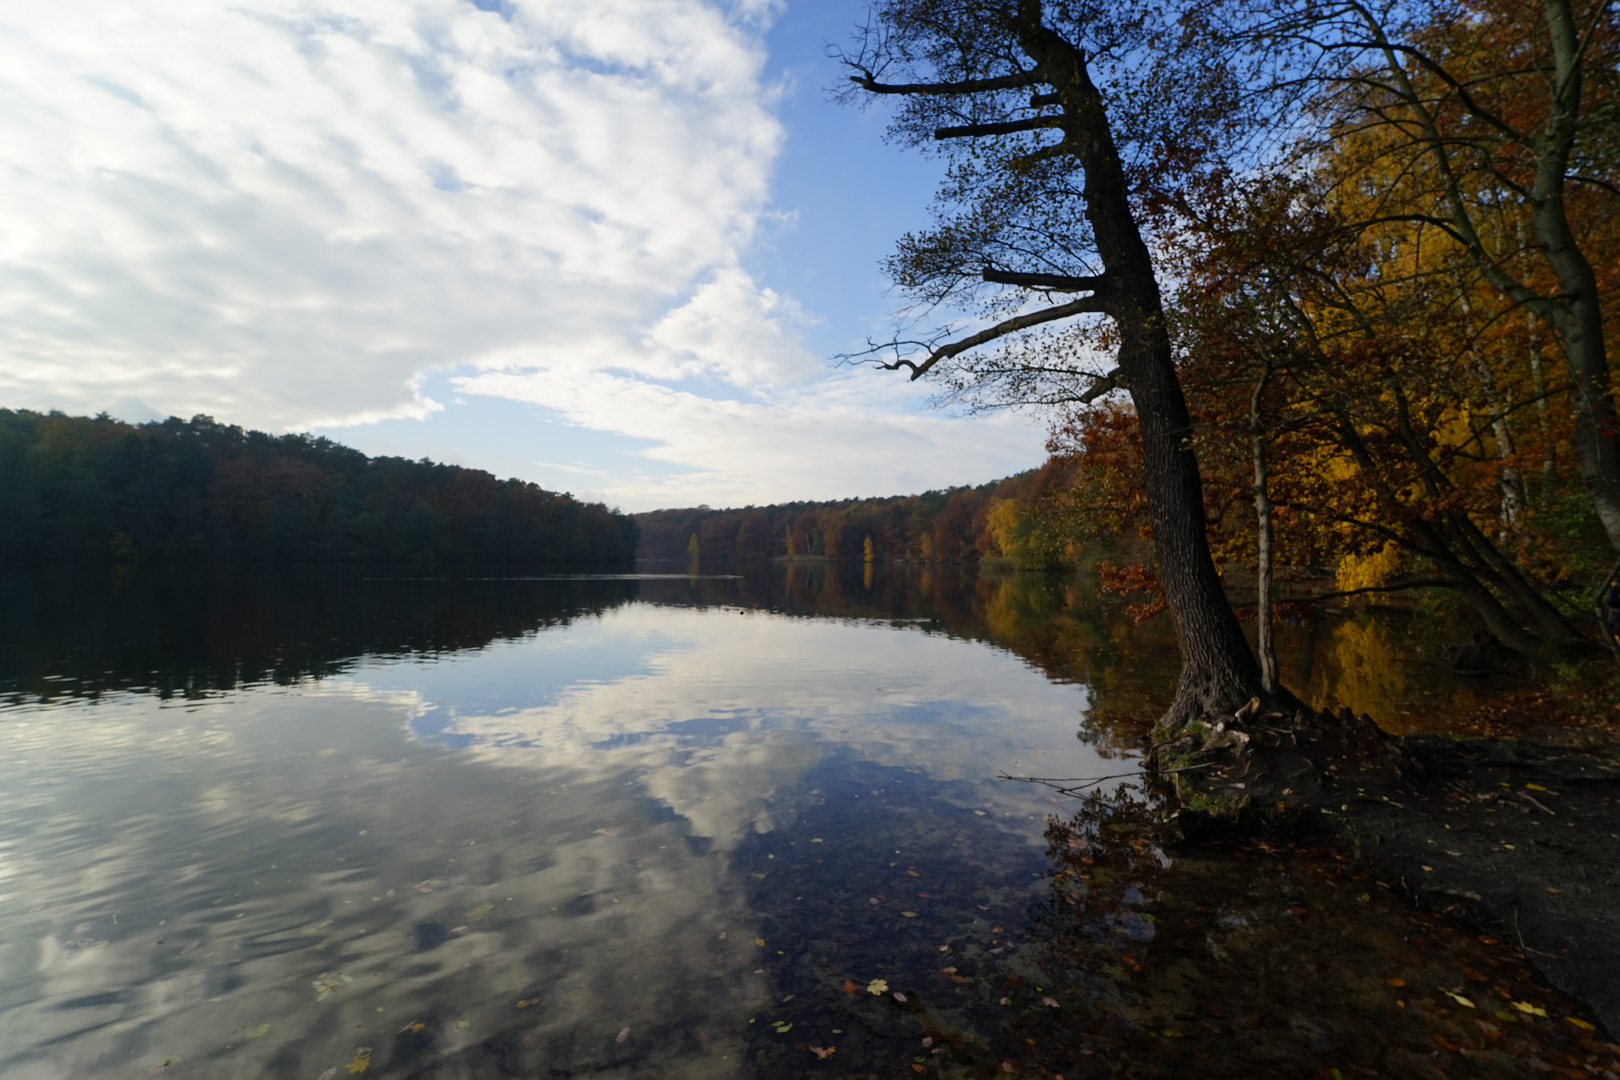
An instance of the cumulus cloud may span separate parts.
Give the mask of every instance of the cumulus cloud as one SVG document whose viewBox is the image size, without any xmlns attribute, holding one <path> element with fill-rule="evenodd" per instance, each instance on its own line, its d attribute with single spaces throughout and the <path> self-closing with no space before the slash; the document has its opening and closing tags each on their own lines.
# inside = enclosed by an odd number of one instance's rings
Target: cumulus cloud
<svg viewBox="0 0 1620 1080">
<path fill-rule="evenodd" d="M 464 0 L 248 0 L 230 5 L 167 0 L 141 7 L 21 5 L 0 15 L 0 172 L 8 192 L 0 210 L 0 392 L 9 403 L 93 407 L 128 393 L 171 413 L 204 410 L 275 427 L 426 413 L 434 407 L 413 389 L 423 370 L 466 364 L 521 344 L 585 368 L 608 364 L 658 377 L 691 369 L 732 372 L 721 351 L 734 342 L 751 348 L 738 373 L 757 380 L 770 362 L 759 348 L 785 303 L 734 269 L 767 197 L 769 170 L 782 134 L 761 84 L 757 27 L 770 5 L 744 5 L 731 15 L 697 0 L 537 0 L 487 12 Z"/>
<path fill-rule="evenodd" d="M 422 388 L 433 373 L 451 373 L 458 392 L 546 405 L 562 423 L 647 440 L 643 471 L 615 466 L 602 493 L 628 507 L 885 493 L 988 479 L 1031 464 L 1039 438 L 1021 423 L 981 423 L 970 444 L 951 420 L 919 414 L 923 397 L 899 379 L 831 370 L 803 342 L 816 317 L 746 269 L 749 250 L 772 219 L 771 176 L 784 135 L 765 76 L 764 36 L 780 0 L 299 0 L 156 0 L 146 5 L 9 5 L 0 19 L 0 404 L 132 415 L 203 413 L 270 430 L 345 427 L 358 442 L 375 421 L 429 417 L 445 407 Z"/>
</svg>

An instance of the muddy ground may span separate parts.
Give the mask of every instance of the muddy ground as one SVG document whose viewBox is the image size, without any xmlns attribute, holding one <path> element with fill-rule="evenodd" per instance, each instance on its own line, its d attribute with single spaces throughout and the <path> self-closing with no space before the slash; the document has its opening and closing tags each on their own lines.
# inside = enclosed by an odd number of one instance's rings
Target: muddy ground
<svg viewBox="0 0 1620 1080">
<path fill-rule="evenodd" d="M 1380 879 L 1408 893 L 1421 906 L 1459 918 L 1513 942 L 1551 985 L 1587 1005 L 1610 1039 L 1620 1042 L 1620 740 L 1602 734 L 1552 733 L 1551 741 L 1387 737 L 1367 717 L 1258 710 L 1210 726 L 1198 725 L 1154 750 L 1154 760 L 1180 798 L 1183 831 L 1190 837 L 1250 829 L 1334 838 Z"/>
</svg>

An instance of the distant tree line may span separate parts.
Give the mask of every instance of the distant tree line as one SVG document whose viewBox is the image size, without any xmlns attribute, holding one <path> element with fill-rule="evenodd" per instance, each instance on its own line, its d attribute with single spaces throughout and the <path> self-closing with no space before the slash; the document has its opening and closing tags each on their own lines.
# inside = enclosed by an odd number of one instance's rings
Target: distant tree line
<svg viewBox="0 0 1620 1080">
<path fill-rule="evenodd" d="M 959 562 L 1001 557 L 1027 567 L 1054 567 L 1074 560 L 1077 533 L 1064 501 L 1074 485 L 1072 461 L 1055 457 L 1041 468 L 977 487 L 957 487 L 909 496 L 816 502 L 799 502 L 719 510 L 701 507 L 653 511 L 636 515 L 641 534 L 640 555 L 647 558 L 803 557 L 876 561 Z"/>
<path fill-rule="evenodd" d="M 514 479 L 503 481 L 481 470 L 389 457 L 374 458 L 326 439 L 299 434 L 276 436 L 219 423 L 206 416 L 133 425 L 103 415 L 93 418 L 0 409 L 0 558 L 69 559 L 375 560 L 437 562 L 504 560 L 626 562 L 635 556 L 638 526 L 631 517 Z"/>
</svg>

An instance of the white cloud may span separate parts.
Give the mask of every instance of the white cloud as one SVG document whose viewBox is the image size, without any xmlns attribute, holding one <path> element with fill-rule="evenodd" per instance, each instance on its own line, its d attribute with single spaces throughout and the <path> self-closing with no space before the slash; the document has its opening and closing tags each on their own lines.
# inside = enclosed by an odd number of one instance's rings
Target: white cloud
<svg viewBox="0 0 1620 1080">
<path fill-rule="evenodd" d="M 729 340 L 750 341 L 784 302 L 739 277 L 733 268 L 763 206 L 780 131 L 760 84 L 759 4 L 745 5 L 738 24 L 699 0 L 519 0 L 504 17 L 460 0 L 250 0 L 232 5 L 171 0 L 141 7 L 20 5 L 0 15 L 0 295 L 0 393 L 8 403 L 89 407 L 130 393 L 174 413 L 202 410 L 274 427 L 430 411 L 412 387 L 423 370 L 464 364 L 514 346 L 661 374 L 671 361 L 721 370 L 711 353 Z M 739 330 L 701 324 L 713 289 L 742 304 Z M 641 340 L 696 289 L 692 317 L 670 316 L 668 355 L 647 355 Z"/>
<path fill-rule="evenodd" d="M 764 75 L 763 35 L 781 0 L 505 0 L 499 13 L 454 0 L 158 0 L 133 8 L 103 0 L 87 5 L 12 5 L 0 11 L 0 405 L 197 413 L 268 429 L 349 427 L 395 418 L 426 418 L 443 407 L 421 389 L 430 372 L 454 372 L 460 390 L 550 406 L 568 424 L 652 441 L 640 474 L 613 464 L 602 493 L 627 508 L 890 493 L 989 479 L 1034 463 L 1040 437 L 1021 421 L 960 422 L 919 414 L 923 396 L 897 376 L 830 370 L 802 341 L 813 316 L 743 268 L 748 251 L 784 214 L 769 205 L 771 172 L 784 137 Z"/>
</svg>

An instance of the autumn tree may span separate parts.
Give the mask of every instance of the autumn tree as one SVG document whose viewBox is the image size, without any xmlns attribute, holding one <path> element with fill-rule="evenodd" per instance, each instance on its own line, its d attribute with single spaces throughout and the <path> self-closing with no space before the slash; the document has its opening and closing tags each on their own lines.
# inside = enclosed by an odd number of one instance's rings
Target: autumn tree
<svg viewBox="0 0 1620 1080">
<path fill-rule="evenodd" d="M 1218 141 L 1230 97 L 1221 66 L 1209 53 L 1166 51 L 1178 34 L 1150 5 L 1058 0 L 885 0 L 872 6 L 869 23 L 843 60 L 856 97 L 899 99 L 891 133 L 909 146 L 940 146 L 950 165 L 935 229 L 903 238 L 889 268 L 897 283 L 924 306 L 980 304 L 987 325 L 970 333 L 948 326 L 920 340 L 888 342 L 882 363 L 918 378 L 937 372 L 950 388 L 991 404 L 1078 401 L 1116 384 L 1128 391 L 1139 421 L 1158 570 L 1182 652 L 1182 671 L 1168 726 L 1207 712 L 1228 711 L 1262 691 L 1260 670 L 1225 595 L 1208 548 L 1201 478 L 1141 210 L 1154 185 L 1173 181 L 1204 158 Z M 1090 332 L 1056 340 L 1033 331 L 1100 315 L 1115 356 L 1106 374 L 1079 344 Z"/>
<path fill-rule="evenodd" d="M 1477 280 L 1548 328 L 1564 357 L 1573 448 L 1590 502 L 1613 548 L 1620 549 L 1620 430 L 1606 350 L 1605 294 L 1614 270 L 1591 226 L 1593 217 L 1612 216 L 1620 191 L 1620 36 L 1612 0 L 1421 0 L 1399 3 L 1358 0 L 1213 0 L 1206 8 L 1218 39 L 1254 60 L 1250 78 L 1286 131 L 1292 163 L 1308 171 L 1326 154 L 1336 158 L 1338 184 L 1360 195 L 1365 215 L 1345 224 L 1377 231 L 1396 221 L 1425 227 Z"/>
</svg>

